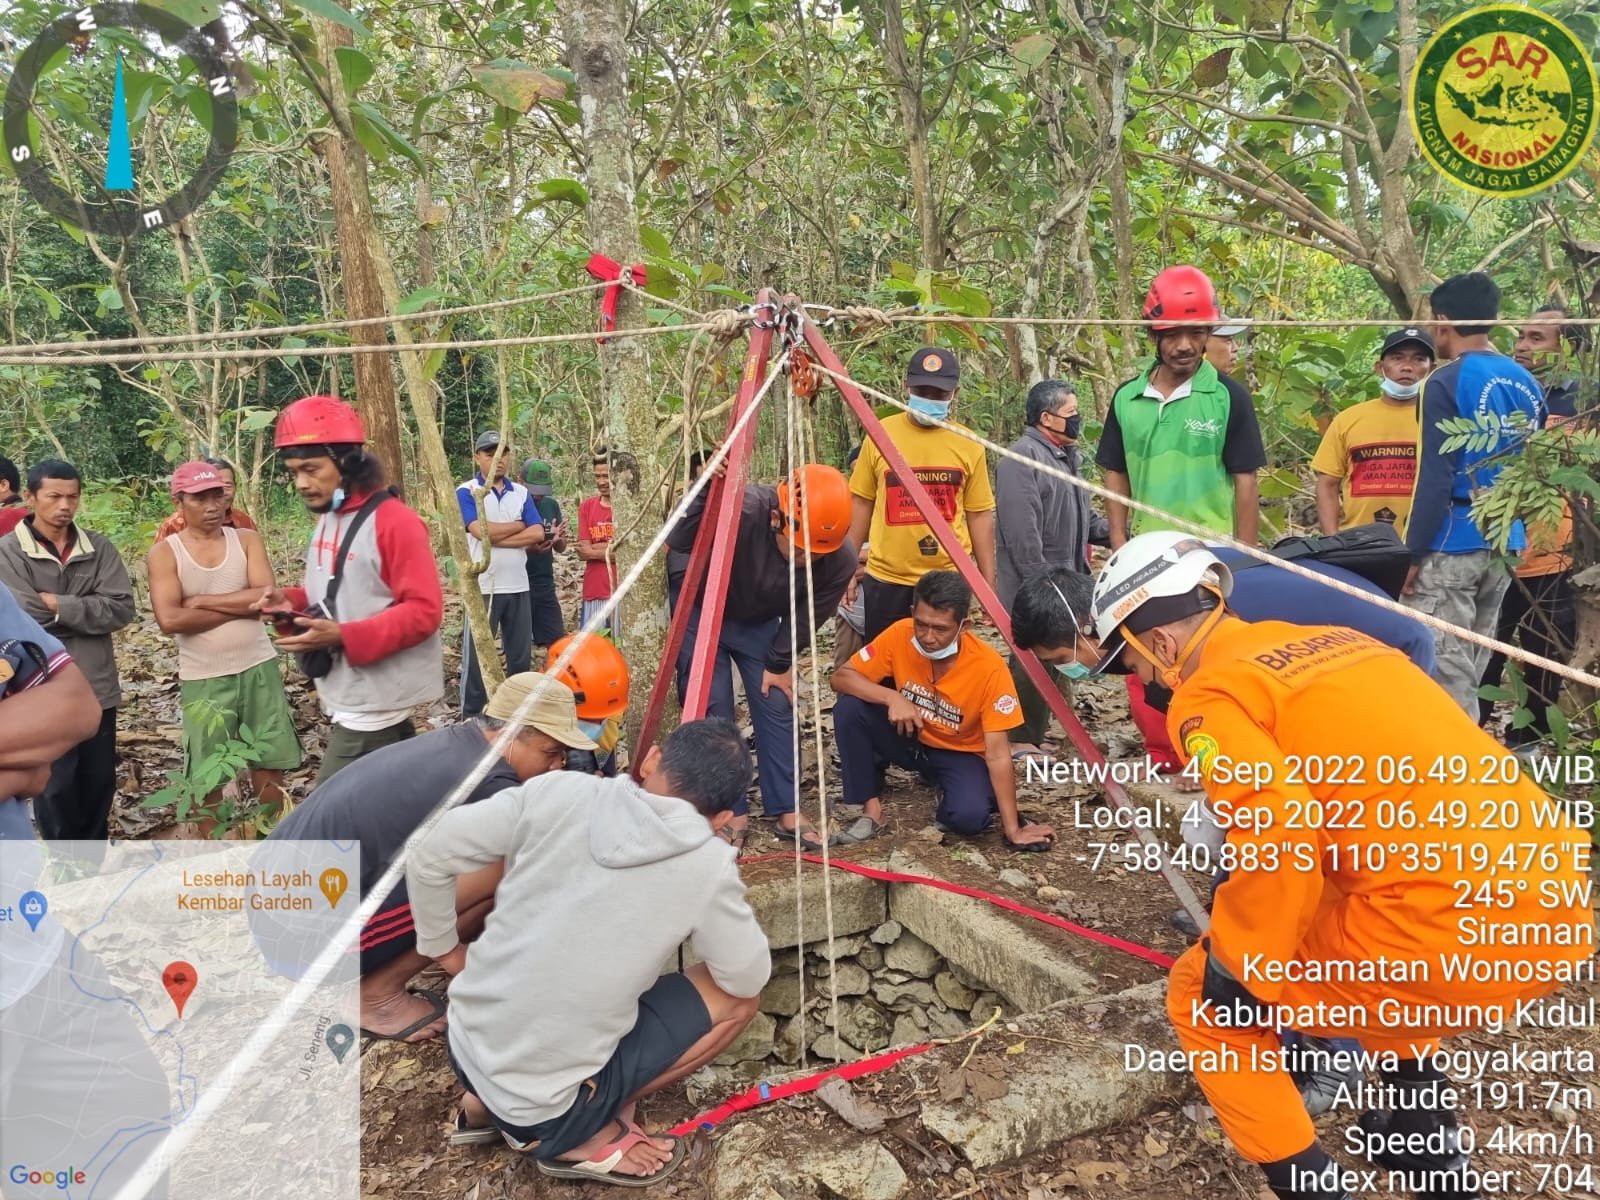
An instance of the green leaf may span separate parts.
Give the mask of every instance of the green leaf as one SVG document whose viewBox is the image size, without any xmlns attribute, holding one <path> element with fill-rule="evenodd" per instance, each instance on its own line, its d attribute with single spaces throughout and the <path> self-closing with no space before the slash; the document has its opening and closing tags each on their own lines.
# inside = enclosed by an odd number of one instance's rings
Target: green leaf
<svg viewBox="0 0 1600 1200">
<path fill-rule="evenodd" d="M 405 297 L 398 303 L 396 311 L 398 315 L 406 315 L 417 312 L 440 299 L 444 295 L 443 290 L 436 285 L 429 285 L 414 291 Z"/>
<path fill-rule="evenodd" d="M 589 195 L 585 187 L 578 181 L 564 178 L 543 181 L 535 188 L 546 200 L 570 202 L 578 207 L 586 207 L 589 202 Z"/>
<path fill-rule="evenodd" d="M 1055 49 L 1055 40 L 1048 35 L 1041 33 L 1037 33 L 1022 38 L 1011 45 L 1010 54 L 1029 71 L 1036 69 L 1044 63 Z"/>
<path fill-rule="evenodd" d="M 363 85 L 371 79 L 375 71 L 374 65 L 365 53 L 350 47 L 336 47 L 336 58 L 348 96 L 353 98 Z"/>
<path fill-rule="evenodd" d="M 419 170 L 424 168 L 424 162 L 417 148 L 384 119 L 374 106 L 364 101 L 358 101 L 352 107 L 352 112 L 365 119 L 387 147 L 398 152 L 410 160 Z M 356 134 L 365 148 L 372 152 L 372 147 L 360 134 L 359 129 Z"/>
<path fill-rule="evenodd" d="M 103 308 L 109 311 L 120 311 L 123 307 L 122 297 L 114 286 L 106 285 L 95 290 L 95 297 L 98 304 Z"/>
<path fill-rule="evenodd" d="M 1304 64 L 1299 53 L 1293 45 L 1285 43 L 1278 45 L 1272 57 L 1284 74 L 1291 77 L 1299 74 Z"/>
<path fill-rule="evenodd" d="M 565 82 L 526 64 L 505 59 L 498 59 L 488 63 L 471 65 L 468 71 L 478 89 L 502 106 L 515 112 L 525 114 L 543 99 L 564 100 L 569 90 Z"/>
<path fill-rule="evenodd" d="M 149 6 L 176 16 L 191 26 L 202 26 L 216 19 L 220 14 L 221 9 L 218 0 L 142 0 Z"/>
<path fill-rule="evenodd" d="M 1556 706 L 1548 706 L 1545 711 L 1547 726 L 1554 740 L 1558 746 L 1565 747 L 1571 740 L 1571 725 L 1569 719 L 1563 710 Z"/>
<path fill-rule="evenodd" d="M 370 32 L 361 22 L 345 9 L 331 0 L 285 0 L 285 7 L 292 7 L 300 9 L 309 14 L 347 27 L 364 37 L 370 36 Z"/>
<path fill-rule="evenodd" d="M 664 234 L 653 228 L 646 226 L 640 226 L 640 244 L 647 254 L 662 259 L 670 259 L 671 255 L 670 243 Z"/>
</svg>

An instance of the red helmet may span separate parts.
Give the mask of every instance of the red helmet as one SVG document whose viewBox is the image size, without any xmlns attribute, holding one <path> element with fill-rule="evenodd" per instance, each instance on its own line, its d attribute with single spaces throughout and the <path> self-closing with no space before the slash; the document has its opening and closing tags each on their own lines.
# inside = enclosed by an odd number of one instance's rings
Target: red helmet
<svg viewBox="0 0 1600 1200">
<path fill-rule="evenodd" d="M 848 536 L 853 506 L 848 484 L 843 474 L 833 467 L 820 464 L 807 464 L 795 470 L 791 479 L 787 479 L 777 488 L 777 504 L 790 525 L 789 537 L 810 554 L 830 554 L 843 545 Z M 803 494 L 795 496 L 796 484 Z"/>
<path fill-rule="evenodd" d="M 1153 331 L 1163 331 L 1184 326 L 1215 325 L 1222 321 L 1214 287 L 1206 274 L 1196 267 L 1184 265 L 1165 268 L 1152 281 L 1143 305 L 1143 315 Z"/>
<path fill-rule="evenodd" d="M 275 448 L 280 450 L 288 447 L 336 444 L 364 444 L 367 440 L 363 422 L 354 408 L 347 403 L 331 396 L 317 395 L 303 398 L 292 403 L 283 410 L 275 425 Z"/>
<path fill-rule="evenodd" d="M 605 636 L 579 633 L 560 638 L 550 646 L 548 661 L 553 664 L 575 639 L 580 639 L 573 658 L 556 677 L 573 691 L 578 716 L 589 721 L 603 721 L 620 715 L 626 709 L 630 682 L 628 666 L 620 650 Z"/>
</svg>

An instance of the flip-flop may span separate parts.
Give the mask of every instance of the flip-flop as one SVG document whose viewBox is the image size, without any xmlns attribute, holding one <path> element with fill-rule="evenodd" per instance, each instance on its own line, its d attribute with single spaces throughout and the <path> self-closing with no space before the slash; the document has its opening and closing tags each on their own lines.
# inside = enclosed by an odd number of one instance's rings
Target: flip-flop
<svg viewBox="0 0 1600 1200">
<path fill-rule="evenodd" d="M 671 1157 L 658 1171 L 646 1176 L 619 1175 L 614 1172 L 629 1150 L 640 1143 L 652 1140 L 641 1128 L 618 1119 L 616 1123 L 621 1131 L 617 1138 L 603 1146 L 596 1156 L 579 1162 L 535 1159 L 533 1164 L 542 1175 L 558 1179 L 585 1180 L 625 1187 L 646 1187 L 661 1182 L 676 1172 L 686 1158 L 683 1138 L 674 1139 Z"/>
<path fill-rule="evenodd" d="M 824 842 L 813 825 L 807 822 L 798 826 L 794 829 L 785 829 L 774 821 L 774 833 L 779 841 L 790 842 L 798 840 L 802 850 L 812 853 L 818 853 L 826 847 Z M 837 843 L 837 839 L 831 839 L 825 844 L 829 846 Z"/>
<path fill-rule="evenodd" d="M 888 828 L 888 822 L 876 822 L 870 816 L 862 815 L 847 829 L 836 838 L 835 844 L 842 845 L 858 844 L 879 837 Z"/>
<path fill-rule="evenodd" d="M 1053 839 L 1044 842 L 1020 843 L 1013 841 L 1002 832 L 1002 839 L 1011 850 L 1018 852 L 1031 853 L 1046 852 L 1053 848 Z M 1044 824 L 1033 815 L 1019 810 L 1018 815 L 1019 826 Z"/>
<path fill-rule="evenodd" d="M 504 1138 L 498 1127 L 492 1124 L 480 1127 L 467 1124 L 465 1110 L 458 1109 L 452 1130 L 448 1139 L 450 1145 L 470 1145 L 493 1144 L 501 1142 Z"/>
<path fill-rule="evenodd" d="M 747 825 L 744 829 L 736 829 L 731 826 L 726 826 L 715 835 L 735 849 L 736 855 L 742 855 L 751 831 Z"/>
<path fill-rule="evenodd" d="M 369 1030 L 363 1027 L 359 1031 L 362 1037 L 377 1041 L 390 1041 L 407 1042 L 410 1037 L 431 1025 L 447 1012 L 447 1004 L 443 996 L 431 989 L 420 988 L 411 990 L 411 994 L 429 1003 L 433 1011 L 401 1030 L 393 1033 L 383 1033 Z"/>
</svg>

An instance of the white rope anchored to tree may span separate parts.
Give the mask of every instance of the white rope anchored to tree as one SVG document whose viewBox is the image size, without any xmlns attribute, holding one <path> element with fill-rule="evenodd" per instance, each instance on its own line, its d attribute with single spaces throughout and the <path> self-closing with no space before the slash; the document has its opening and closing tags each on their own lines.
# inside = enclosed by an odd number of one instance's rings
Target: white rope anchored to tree
<svg viewBox="0 0 1600 1200">
<path fill-rule="evenodd" d="M 1120 495 L 1058 467 L 1031 460 L 980 435 L 965 426 L 919 414 L 919 420 L 940 427 L 985 447 L 988 451 L 1021 464 L 1037 472 L 1061 480 L 1101 498 L 1152 515 L 1171 527 L 1190 533 L 1210 544 L 1225 546 L 1366 603 L 1412 619 L 1436 631 L 1445 632 L 1518 661 L 1534 665 L 1574 683 L 1600 689 L 1600 677 L 1487 636 L 1327 576 L 1225 534 L 1205 528 L 1151 504 Z M 816 363 L 813 369 L 835 381 L 848 381 L 864 394 L 909 412 L 906 402 Z"/>
<path fill-rule="evenodd" d="M 261 1057 L 326 979 L 403 876 L 408 857 L 450 810 L 459 806 L 502 756 L 546 687 L 565 688 L 556 678 L 575 655 L 581 635 L 545 670 L 546 680 L 525 697 L 466 777 L 451 791 L 416 829 L 359 906 L 354 909 L 287 994 L 253 1031 L 244 1045 L 201 1093 L 184 1121 L 169 1128 L 135 1174 L 115 1194 L 110 1200 L 143 1200 L 198 1133 L 213 1118 L 241 1079 L 248 1078 Z M 694 481 L 604 604 L 579 633 L 597 637 L 596 630 L 607 622 L 623 596 L 636 584 L 695 499 L 706 488 L 733 445 L 760 410 L 761 401 L 779 377 L 788 354 L 778 357 L 748 408 L 711 456 L 699 478 Z"/>
</svg>

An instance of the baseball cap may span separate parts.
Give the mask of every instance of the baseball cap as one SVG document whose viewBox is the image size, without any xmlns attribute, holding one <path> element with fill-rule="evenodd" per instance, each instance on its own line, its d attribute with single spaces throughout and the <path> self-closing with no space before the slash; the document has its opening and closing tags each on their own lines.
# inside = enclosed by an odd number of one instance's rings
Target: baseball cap
<svg viewBox="0 0 1600 1200">
<path fill-rule="evenodd" d="M 501 438 L 499 432 L 495 430 L 488 430 L 479 434 L 474 445 L 474 452 L 490 451 L 498 449 L 501 444 Z"/>
<path fill-rule="evenodd" d="M 484 710 L 485 715 L 495 720 L 510 721 L 528 696 L 535 695 L 534 699 L 519 724 L 536 729 L 568 747 L 583 750 L 597 750 L 597 744 L 579 729 L 573 692 L 557 679 L 539 672 L 523 672 L 510 676 L 497 687 Z"/>
<path fill-rule="evenodd" d="M 1435 346 L 1432 338 L 1426 331 L 1416 327 L 1407 327 L 1390 333 L 1385 337 L 1380 350 L 1380 358 L 1392 350 L 1409 343 L 1415 343 L 1425 350 L 1432 359 L 1437 357 Z"/>
<path fill-rule="evenodd" d="M 209 463 L 202 461 L 189 461 L 176 468 L 171 478 L 171 494 L 175 496 L 187 494 L 196 494 L 215 489 L 221 489 L 226 485 L 219 471 Z"/>
<path fill-rule="evenodd" d="M 1224 323 L 1215 326 L 1211 329 L 1210 336 L 1229 338 L 1234 337 L 1246 331 L 1249 327 L 1247 323 L 1235 319 L 1223 318 Z"/>
<path fill-rule="evenodd" d="M 530 458 L 523 463 L 522 473 L 523 481 L 532 496 L 539 498 L 553 495 L 553 474 L 551 466 L 547 461 Z"/>
<path fill-rule="evenodd" d="M 956 389 L 959 382 L 959 364 L 954 354 L 941 348 L 925 346 L 915 351 L 908 360 L 906 382 L 909 387 L 925 387 L 949 391 Z"/>
</svg>

